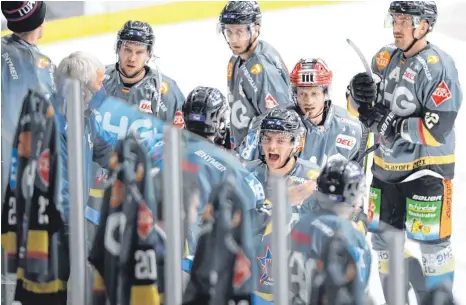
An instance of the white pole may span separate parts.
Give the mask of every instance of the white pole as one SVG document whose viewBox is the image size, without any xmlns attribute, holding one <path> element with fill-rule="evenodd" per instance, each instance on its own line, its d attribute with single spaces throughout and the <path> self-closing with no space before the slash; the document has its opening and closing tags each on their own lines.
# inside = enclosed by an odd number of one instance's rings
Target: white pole
<svg viewBox="0 0 466 305">
<path fill-rule="evenodd" d="M 180 148 L 181 134 L 181 130 L 173 127 L 167 126 L 164 131 L 164 139 L 165 143 L 164 148 L 163 170 L 164 194 L 164 198 L 163 202 L 164 206 L 164 224 L 166 232 L 165 280 L 165 287 L 166 305 L 180 305 L 182 302 L 182 272 L 181 268 L 182 252 L 181 245 L 183 244 L 181 239 L 182 225 L 181 218 L 182 200 L 180 195 L 182 191 L 181 166 L 181 153 Z"/>
<path fill-rule="evenodd" d="M 68 160 L 69 198 L 70 209 L 69 238 L 70 242 L 71 286 L 71 305 L 81 305 L 85 299 L 85 289 L 86 255 L 84 205 L 84 178 L 83 129 L 83 109 L 80 83 L 76 80 L 66 80 L 64 93 L 67 101 L 67 118 L 68 128 L 67 132 Z"/>
</svg>

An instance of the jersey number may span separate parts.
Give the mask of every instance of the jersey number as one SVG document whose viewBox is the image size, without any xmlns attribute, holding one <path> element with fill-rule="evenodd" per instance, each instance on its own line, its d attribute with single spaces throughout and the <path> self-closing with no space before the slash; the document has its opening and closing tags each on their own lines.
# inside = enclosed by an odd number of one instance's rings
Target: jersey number
<svg viewBox="0 0 466 305">
<path fill-rule="evenodd" d="M 316 264 L 314 259 L 310 258 L 305 262 L 303 253 L 294 251 L 290 254 L 289 261 L 289 270 L 291 270 L 290 279 L 292 292 L 290 297 L 293 299 L 299 298 L 302 303 L 306 304 L 310 301 L 311 291 L 312 278 L 312 274 L 315 269 Z"/>
<path fill-rule="evenodd" d="M 135 259 L 136 263 L 135 268 L 135 275 L 136 279 L 145 280 L 157 280 L 157 274 L 156 257 L 155 250 L 150 249 L 148 250 L 137 250 L 135 253 Z"/>
</svg>

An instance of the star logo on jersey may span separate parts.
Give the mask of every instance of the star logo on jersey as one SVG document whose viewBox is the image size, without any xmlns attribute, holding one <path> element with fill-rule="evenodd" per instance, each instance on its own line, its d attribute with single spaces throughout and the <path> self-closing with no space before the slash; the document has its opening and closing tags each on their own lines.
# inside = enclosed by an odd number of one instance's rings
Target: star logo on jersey
<svg viewBox="0 0 466 305">
<path fill-rule="evenodd" d="M 237 289 L 242 286 L 251 275 L 251 263 L 242 250 L 239 250 L 236 256 L 236 257 L 233 280 L 233 286 L 236 290 Z"/>
<path fill-rule="evenodd" d="M 439 106 L 446 101 L 450 99 L 451 99 L 452 95 L 450 90 L 448 86 L 445 81 L 442 81 L 437 87 L 435 90 L 432 95 L 432 99 L 434 103 L 437 107 Z"/>
<path fill-rule="evenodd" d="M 153 216 L 152 212 L 145 203 L 140 203 L 139 205 L 138 212 L 137 231 L 139 236 L 143 239 L 147 239 L 153 228 Z"/>
<path fill-rule="evenodd" d="M 265 255 L 261 257 L 257 257 L 261 266 L 262 270 L 262 274 L 260 277 L 259 282 L 261 286 L 265 283 L 267 285 L 271 285 L 273 282 L 273 278 L 268 275 L 268 268 L 270 263 L 271 265 L 272 261 L 272 253 L 268 244 L 266 247 Z"/>
</svg>

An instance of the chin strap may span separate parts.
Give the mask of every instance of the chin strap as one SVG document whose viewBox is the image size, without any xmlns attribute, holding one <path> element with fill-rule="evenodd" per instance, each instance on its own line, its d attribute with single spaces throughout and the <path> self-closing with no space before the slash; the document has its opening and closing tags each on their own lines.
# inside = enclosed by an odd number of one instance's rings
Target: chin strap
<svg viewBox="0 0 466 305">
<path fill-rule="evenodd" d="M 409 52 L 409 50 L 411 50 L 414 45 L 420 40 L 424 38 L 430 31 L 428 30 L 423 36 L 419 38 L 415 38 L 414 35 L 414 33 L 416 29 L 415 27 L 412 32 L 413 40 L 412 42 L 406 49 L 402 50 L 404 53 Z"/>
</svg>

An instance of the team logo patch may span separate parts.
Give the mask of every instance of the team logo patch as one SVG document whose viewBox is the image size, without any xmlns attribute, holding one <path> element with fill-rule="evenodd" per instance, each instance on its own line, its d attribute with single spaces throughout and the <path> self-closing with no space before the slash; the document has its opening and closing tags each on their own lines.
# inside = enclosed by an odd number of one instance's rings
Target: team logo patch
<svg viewBox="0 0 466 305">
<path fill-rule="evenodd" d="M 147 238 L 151 232 L 153 228 L 153 216 L 152 212 L 144 202 L 139 205 L 138 214 L 137 231 L 139 236 L 143 239 Z"/>
<path fill-rule="evenodd" d="M 427 61 L 428 63 L 433 65 L 434 64 L 438 63 L 439 61 L 439 56 L 428 56 Z"/>
<path fill-rule="evenodd" d="M 384 68 L 389 64 L 390 60 L 390 53 L 387 51 L 382 51 L 377 55 L 376 60 L 377 66 L 379 69 L 383 69 Z"/>
<path fill-rule="evenodd" d="M 229 62 L 227 69 L 227 80 L 230 81 L 232 77 L 233 71 L 233 63 L 231 62 Z"/>
<path fill-rule="evenodd" d="M 49 180 L 50 160 L 50 150 L 46 148 L 41 154 L 38 161 L 37 168 L 39 177 L 41 181 L 44 185 L 48 187 L 49 185 Z"/>
<path fill-rule="evenodd" d="M 173 124 L 178 128 L 184 128 L 185 124 L 184 117 L 183 118 L 183 113 L 180 111 L 176 111 L 175 114 Z"/>
<path fill-rule="evenodd" d="M 164 95 L 168 92 L 169 88 L 168 83 L 166 82 L 162 82 L 161 87 L 161 94 Z"/>
<path fill-rule="evenodd" d="M 273 278 L 268 274 L 269 270 L 269 265 L 271 268 L 272 260 L 272 253 L 269 246 L 267 245 L 266 249 L 264 256 L 260 257 L 261 256 L 257 257 L 261 266 L 262 272 L 262 273 L 259 280 L 259 284 L 262 286 L 264 283 L 268 284 L 273 283 Z"/>
<path fill-rule="evenodd" d="M 341 134 L 339 134 L 336 139 L 336 146 L 341 148 L 349 150 L 353 148 L 354 147 L 356 143 L 356 139 L 353 137 L 347 135 Z"/>
<path fill-rule="evenodd" d="M 416 72 L 409 68 L 407 68 L 404 73 L 402 78 L 407 81 L 413 84 L 415 83 L 415 78 L 417 74 Z"/>
<path fill-rule="evenodd" d="M 144 112 L 145 113 L 153 113 L 151 105 L 151 102 L 147 100 L 141 100 L 139 106 L 140 111 Z"/>
<path fill-rule="evenodd" d="M 250 71 L 253 75 L 257 75 L 261 73 L 263 69 L 263 68 L 261 64 L 254 64 L 251 69 Z"/>
<path fill-rule="evenodd" d="M 45 57 L 42 57 L 36 60 L 36 65 L 41 69 L 47 68 L 50 64 L 50 60 L 49 59 Z"/>
<path fill-rule="evenodd" d="M 271 109 L 279 105 L 278 103 L 270 93 L 268 93 L 265 100 L 265 105 L 266 109 Z"/>
<path fill-rule="evenodd" d="M 449 100 L 452 96 L 451 92 L 448 86 L 445 81 L 442 81 L 435 90 L 432 95 L 432 99 L 434 103 L 437 107 L 439 106 L 446 101 Z"/>
</svg>

